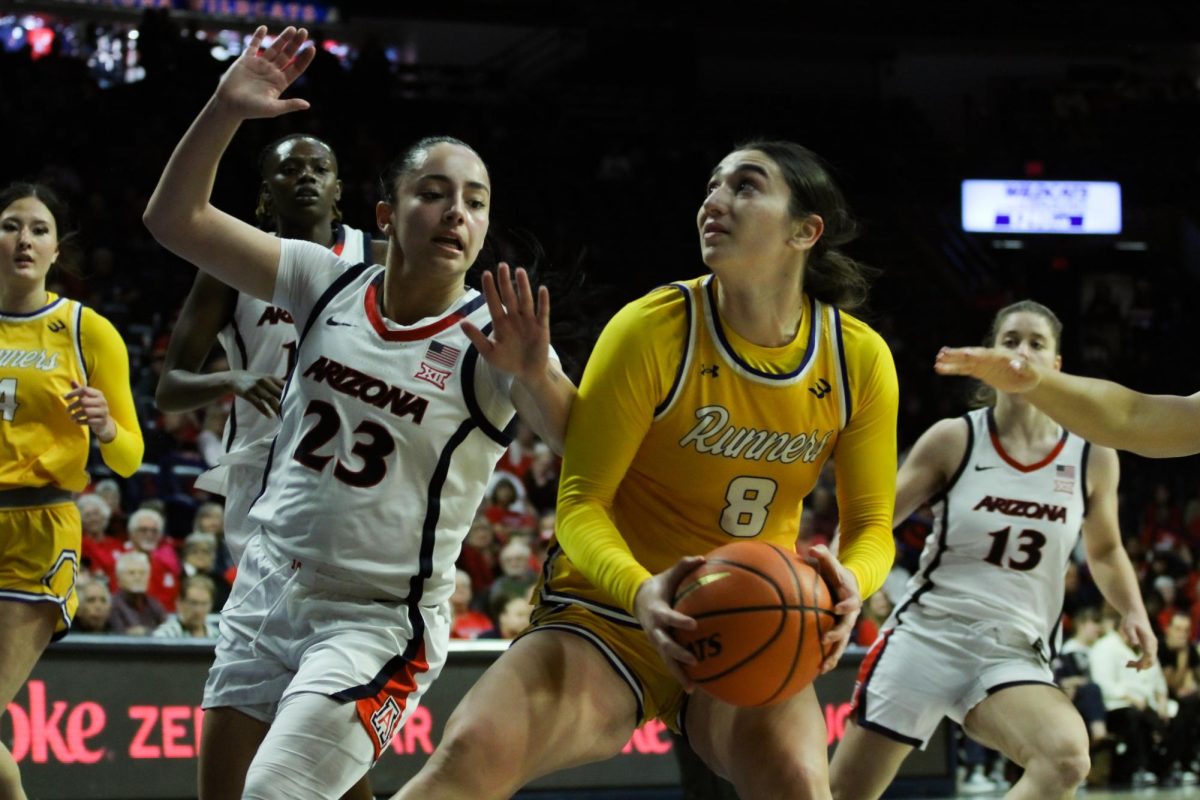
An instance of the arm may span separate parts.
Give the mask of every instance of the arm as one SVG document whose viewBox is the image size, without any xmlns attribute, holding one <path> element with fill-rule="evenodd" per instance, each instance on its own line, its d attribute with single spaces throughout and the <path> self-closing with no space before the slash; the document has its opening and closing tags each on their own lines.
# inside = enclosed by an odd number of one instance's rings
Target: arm
<svg viewBox="0 0 1200 800">
<path fill-rule="evenodd" d="M 1134 569 L 1121 543 L 1117 507 L 1117 488 L 1119 480 L 1119 464 L 1115 450 L 1093 445 L 1088 460 L 1088 514 L 1083 523 L 1083 535 L 1088 562 L 1097 585 L 1104 597 L 1122 615 L 1121 630 L 1133 649 L 1140 651 L 1138 660 L 1129 664 L 1143 670 L 1154 664 L 1157 654 L 1157 644 L 1140 593 Z"/>
<path fill-rule="evenodd" d="M 934 367 L 940 374 L 972 376 L 1004 392 L 1025 394 L 1028 400 L 1071 431 L 1092 442 L 1150 457 L 1171 457 L 1200 453 L 1200 393 L 1189 396 L 1152 395 L 1142 394 L 1108 381 L 1077 376 L 1039 368 L 1000 350 L 976 347 L 941 350 Z"/>
<path fill-rule="evenodd" d="M 237 292 L 201 271 L 197 276 L 172 333 L 162 374 L 156 392 L 156 404 L 164 412 L 181 412 L 201 408 L 231 392 L 243 397 L 266 416 L 278 416 L 282 381 L 278 376 L 260 375 L 242 370 L 229 370 L 212 373 L 200 372 L 220 330 L 232 319 L 237 300 Z"/>
<path fill-rule="evenodd" d="M 485 272 L 481 282 L 494 326 L 489 337 L 469 322 L 462 322 L 463 330 L 485 359 L 495 367 L 516 376 L 510 396 L 516 411 L 557 454 L 562 454 L 568 415 L 576 394 L 576 388 L 549 353 L 549 323 L 550 303 L 548 290 L 544 286 L 539 288 L 536 305 L 525 269 L 517 269 L 515 290 L 508 265 L 503 263 L 498 266 L 498 277 Z"/>
<path fill-rule="evenodd" d="M 959 417 L 938 421 L 919 438 L 912 448 L 897 474 L 896 498 L 893 519 L 894 525 L 903 522 L 925 503 L 945 488 L 965 456 L 968 439 L 968 423 Z"/>
<path fill-rule="evenodd" d="M 88 425 L 100 443 L 101 455 L 106 465 L 122 477 L 130 477 L 140 466 L 144 451 L 144 443 L 130 386 L 128 353 L 121 337 L 109 321 L 85 307 L 81 322 L 81 341 L 89 377 L 89 386 L 73 385 L 73 390 L 67 396 L 71 403 L 69 409 L 79 423 Z"/>
<path fill-rule="evenodd" d="M 210 200 L 218 162 L 243 119 L 274 116 L 308 107 L 307 102 L 299 99 L 282 100 L 278 97 L 301 74 L 313 57 L 312 47 L 299 50 L 308 33 L 288 27 L 263 54 L 257 53 L 267 29 L 259 27 L 245 50 L 223 76 L 217 90 L 178 144 L 163 173 L 144 214 L 144 222 L 157 240 L 165 247 L 228 285 L 264 300 L 272 300 L 280 249 L 278 239 L 213 207 Z"/>
</svg>

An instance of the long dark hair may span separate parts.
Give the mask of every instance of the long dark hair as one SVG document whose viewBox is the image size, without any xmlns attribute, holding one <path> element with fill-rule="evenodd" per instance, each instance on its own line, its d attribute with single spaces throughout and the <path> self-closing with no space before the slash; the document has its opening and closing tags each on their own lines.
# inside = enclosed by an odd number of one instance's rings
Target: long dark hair
<svg viewBox="0 0 1200 800">
<path fill-rule="evenodd" d="M 784 140 L 756 139 L 737 144 L 737 150 L 756 150 L 765 154 L 778 165 L 791 191 L 790 211 L 796 219 L 815 214 L 824 220 L 824 231 L 810 253 L 805 269 L 804 290 L 811 296 L 825 303 L 850 311 L 861 308 L 867 300 L 871 279 L 877 274 L 877 270 L 846 255 L 839 249 L 857 237 L 860 227 L 852 214 L 845 198 L 822 159 L 810 150 L 796 143 Z"/>
<path fill-rule="evenodd" d="M 12 183 L 0 191 L 0 213 L 17 201 L 31 196 L 45 205 L 53 218 L 58 238 L 59 255 L 52 266 L 57 267 L 74 276 L 80 276 L 79 264 L 81 256 L 78 245 L 78 233 L 74 228 L 67 203 L 51 188 L 43 183 L 22 181 Z"/>
<path fill-rule="evenodd" d="M 309 140 L 327 149 L 333 158 L 336 176 L 338 162 L 336 153 L 330 144 L 315 135 L 304 133 L 293 133 L 281 137 L 266 145 L 260 152 L 257 158 L 258 173 L 262 180 L 255 210 L 256 225 L 263 231 L 275 231 L 275 218 L 270 206 L 270 191 L 266 185 L 268 160 L 279 148 L 293 141 Z M 332 210 L 332 227 L 336 229 L 342 219 L 342 213 L 335 200 Z"/>
<path fill-rule="evenodd" d="M 1047 321 L 1054 337 L 1055 355 L 1061 354 L 1063 323 L 1053 310 L 1038 302 L 1028 299 L 1015 302 L 999 310 L 994 316 L 988 332 L 983 341 L 984 346 L 989 347 L 995 346 L 1003 324 L 1007 317 L 1015 313 L 1030 313 L 1041 317 Z M 981 381 L 971 394 L 971 406 L 977 408 L 995 405 L 997 398 L 996 390 Z"/>
</svg>

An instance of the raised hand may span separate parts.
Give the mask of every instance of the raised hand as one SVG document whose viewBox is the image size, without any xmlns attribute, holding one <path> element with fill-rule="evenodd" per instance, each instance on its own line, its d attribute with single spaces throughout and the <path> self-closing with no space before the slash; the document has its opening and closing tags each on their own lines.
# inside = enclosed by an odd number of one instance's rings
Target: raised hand
<svg viewBox="0 0 1200 800">
<path fill-rule="evenodd" d="M 1037 386 L 1042 378 L 1036 367 L 1012 353 L 993 348 L 977 347 L 961 348 L 942 348 L 936 358 L 934 368 L 940 374 L 950 376 L 967 376 L 976 378 L 1002 392 L 1012 394 L 1028 392 Z"/>
<path fill-rule="evenodd" d="M 825 633 L 822 642 L 828 653 L 821 667 L 822 675 L 835 667 L 847 648 L 862 607 L 862 600 L 856 576 L 841 564 L 833 553 L 824 544 L 811 548 L 810 553 L 815 562 L 815 567 L 829 585 L 835 603 L 833 611 L 838 615 L 838 621 L 834 628 Z"/>
<path fill-rule="evenodd" d="M 97 388 L 90 386 L 83 386 L 72 380 L 71 384 L 72 390 L 63 396 L 68 402 L 67 410 L 75 423 L 82 425 L 87 425 L 101 442 L 108 443 L 116 437 L 116 425 L 110 415 L 105 395 Z"/>
<path fill-rule="evenodd" d="M 276 117 L 285 113 L 307 109 L 310 103 L 300 98 L 280 99 L 283 93 L 307 67 L 314 57 L 314 47 L 303 47 L 308 37 L 307 29 L 285 28 L 268 48 L 259 52 L 267 30 L 264 25 L 255 30 L 247 47 L 222 76 L 216 94 L 217 101 L 226 109 L 244 119 Z"/>
<path fill-rule="evenodd" d="M 549 362 L 549 324 L 550 302 L 548 289 L 539 286 L 536 304 L 527 272 L 521 267 L 515 270 L 516 286 L 514 291 L 509 264 L 501 262 L 498 267 L 496 277 L 486 271 L 482 278 L 482 286 L 493 324 L 491 335 L 485 336 L 480 329 L 468 322 L 461 323 L 463 330 L 485 359 L 494 366 L 519 378 L 536 379 L 546 372 Z"/>
<path fill-rule="evenodd" d="M 674 610 L 671 603 L 675 591 L 682 579 L 704 562 L 703 556 L 688 556 L 682 558 L 669 569 L 651 577 L 642 583 L 635 597 L 634 610 L 635 616 L 671 675 L 690 693 L 695 685 L 687 678 L 682 665 L 695 665 L 695 656 L 674 639 L 670 629 L 694 630 L 697 624 L 694 619 Z"/>
</svg>

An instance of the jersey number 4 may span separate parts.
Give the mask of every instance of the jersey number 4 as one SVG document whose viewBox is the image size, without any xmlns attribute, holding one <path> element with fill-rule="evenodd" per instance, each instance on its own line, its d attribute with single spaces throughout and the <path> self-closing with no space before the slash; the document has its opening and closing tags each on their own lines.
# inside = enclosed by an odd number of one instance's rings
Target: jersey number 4
<svg viewBox="0 0 1200 800">
<path fill-rule="evenodd" d="M 5 378 L 0 381 L 0 415 L 6 421 L 12 422 L 19 405 L 16 398 L 17 386 L 17 378 Z"/>
<path fill-rule="evenodd" d="M 1024 555 L 1020 560 L 1009 556 L 1005 562 L 1011 530 L 1011 526 L 989 534 L 993 539 L 992 547 L 984 560 L 997 566 L 1004 566 L 1021 571 L 1033 570 L 1041 561 L 1043 548 L 1047 542 L 1046 536 L 1037 530 L 1025 529 L 1016 537 L 1019 542 L 1018 552 Z"/>
<path fill-rule="evenodd" d="M 395 449 L 395 442 L 387 429 L 377 423 L 367 420 L 360 423 L 354 430 L 355 435 L 363 438 L 356 441 L 350 452 L 362 463 L 360 468 L 352 469 L 339 459 L 334 461 L 333 475 L 340 481 L 354 487 L 365 488 L 377 485 L 385 477 L 387 470 L 387 458 Z M 325 401 L 314 400 L 309 403 L 304 416 L 317 415 L 317 422 L 302 438 L 293 456 L 296 461 L 317 472 L 322 472 L 334 456 L 317 453 L 339 432 L 342 421 L 334 407 Z"/>
</svg>

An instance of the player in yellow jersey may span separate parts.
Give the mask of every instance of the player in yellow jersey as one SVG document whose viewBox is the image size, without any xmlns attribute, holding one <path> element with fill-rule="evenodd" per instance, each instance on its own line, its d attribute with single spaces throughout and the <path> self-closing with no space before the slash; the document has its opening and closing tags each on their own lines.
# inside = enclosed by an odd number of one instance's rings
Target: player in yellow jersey
<svg viewBox="0 0 1200 800">
<path fill-rule="evenodd" d="M 12 701 L 47 644 L 67 632 L 77 604 L 74 587 L 82 536 L 80 518 L 71 496 L 88 485 L 85 469 L 91 435 L 97 437 L 105 463 L 121 476 L 130 476 L 142 462 L 143 442 L 130 390 L 128 356 L 119 334 L 107 320 L 80 304 L 46 291 L 46 275 L 60 256 L 60 246 L 66 238 L 66 208 L 52 192 L 41 185 L 17 183 L 0 192 L 0 602 L 0 711 Z M 6 746 L 0 743 L 0 798 L 24 798 L 17 766 Z"/>
<path fill-rule="evenodd" d="M 605 329 L 589 361 L 568 428 L 558 512 L 560 550 L 547 561 L 531 628 L 494 664 L 454 711 L 436 754 L 396 798 L 506 798 L 535 776 L 615 755 L 639 723 L 654 717 L 685 733 L 696 752 L 746 798 L 830 798 L 824 721 L 814 688 L 767 708 L 737 708 L 690 689 L 680 665 L 694 660 L 671 636 L 671 628 L 689 629 L 696 623 L 669 607 L 674 587 L 704 552 L 727 542 L 752 539 L 794 547 L 802 503 L 827 459 L 834 458 L 843 536 L 841 563 L 824 547 L 814 551 L 838 597 L 839 626 L 827 635 L 830 669 L 840 657 L 863 598 L 880 587 L 893 561 L 892 521 L 898 392 L 894 364 L 884 341 L 865 324 L 843 312 L 865 296 L 864 270 L 836 249 L 854 236 L 854 227 L 839 191 L 815 155 L 794 143 L 762 141 L 744 145 L 727 156 L 713 172 L 697 219 L 703 259 L 713 274 L 656 290 L 620 311 Z"/>
</svg>

